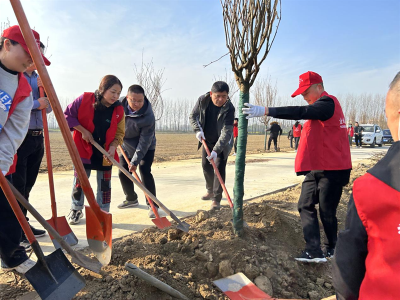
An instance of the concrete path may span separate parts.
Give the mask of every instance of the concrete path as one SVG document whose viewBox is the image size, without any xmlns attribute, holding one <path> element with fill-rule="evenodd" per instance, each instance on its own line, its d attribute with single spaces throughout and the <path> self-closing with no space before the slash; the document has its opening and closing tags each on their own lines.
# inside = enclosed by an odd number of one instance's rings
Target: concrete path
<svg viewBox="0 0 400 300">
<path fill-rule="evenodd" d="M 167 162 L 154 164 L 153 169 L 157 190 L 157 197 L 162 202 L 179 217 L 183 217 L 195 214 L 199 210 L 209 210 L 210 201 L 203 201 L 199 198 L 206 192 L 200 158 L 175 162 Z M 294 169 L 295 152 L 253 154 L 247 156 L 245 180 L 245 200 L 253 198 L 295 184 L 299 183 L 303 180 L 303 176 L 296 176 Z M 137 188 L 140 205 L 134 208 L 124 209 L 116 208 L 124 199 L 118 176 L 118 170 L 114 166 L 112 180 L 112 196 L 111 211 L 113 218 L 113 238 L 121 237 L 154 225 L 148 217 L 148 212 L 143 193 Z M 55 172 L 54 177 L 57 203 L 59 216 L 67 216 L 70 210 L 71 200 L 70 196 L 72 188 L 73 171 L 66 172 Z M 47 174 L 39 174 L 38 179 L 31 193 L 30 201 L 46 220 L 51 217 L 50 199 Z M 361 160 L 369 158 L 373 153 L 385 151 L 390 147 L 385 146 L 381 148 L 352 148 L 352 155 L 353 165 Z M 85 216 L 78 225 L 70 225 L 79 241 L 75 248 L 79 249 L 87 246 Z M 234 163 L 234 157 L 231 156 L 228 161 L 226 183 L 228 191 L 233 199 Z M 46 254 L 55 250 L 48 235 L 38 240 Z M 34 227 L 41 228 L 38 222 L 30 216 L 31 223 Z M 92 187 L 96 188 L 94 171 L 90 180 Z M 222 204 L 228 204 L 224 197 Z"/>
</svg>

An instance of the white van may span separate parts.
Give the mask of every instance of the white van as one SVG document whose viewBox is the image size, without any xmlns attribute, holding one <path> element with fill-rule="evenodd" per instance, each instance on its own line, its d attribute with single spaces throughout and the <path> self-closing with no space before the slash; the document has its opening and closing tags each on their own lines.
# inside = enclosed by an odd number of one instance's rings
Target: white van
<svg viewBox="0 0 400 300">
<path fill-rule="evenodd" d="M 375 147 L 376 143 L 379 147 L 382 147 L 383 141 L 383 132 L 381 128 L 378 125 L 374 124 L 360 124 L 360 127 L 363 127 L 362 138 L 362 144 L 370 145 L 371 147 Z"/>
</svg>

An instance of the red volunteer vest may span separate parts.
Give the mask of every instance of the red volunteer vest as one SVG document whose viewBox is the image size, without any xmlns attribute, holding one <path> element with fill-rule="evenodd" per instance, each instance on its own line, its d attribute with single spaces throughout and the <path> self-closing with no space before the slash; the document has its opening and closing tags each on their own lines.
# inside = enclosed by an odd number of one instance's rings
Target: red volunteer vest
<svg viewBox="0 0 400 300">
<path fill-rule="evenodd" d="M 84 128 L 93 133 L 95 127 L 93 122 L 94 114 L 94 109 L 93 105 L 95 101 L 94 93 L 84 93 L 83 97 L 78 113 L 78 121 Z M 101 145 L 108 151 L 110 143 L 114 140 L 118 125 L 119 121 L 124 117 L 124 112 L 122 106 L 118 106 L 114 108 L 110 126 L 106 133 L 106 141 L 105 145 Z M 90 160 L 93 153 L 92 146 L 90 143 L 88 143 L 82 139 L 82 134 L 78 131 L 74 129 L 73 135 L 73 139 L 75 143 L 79 153 L 80 157 Z M 119 160 L 116 150 L 113 158 L 119 162 Z"/>
<path fill-rule="evenodd" d="M 354 181 L 353 192 L 353 198 L 360 218 L 368 234 L 368 254 L 366 258 L 366 272 L 360 288 L 359 299 L 366 300 L 396 300 L 400 299 L 400 193 L 372 175 L 368 173 Z"/>
<path fill-rule="evenodd" d="M 298 124 L 297 128 L 294 124 L 293 127 L 293 137 L 299 137 L 301 136 L 302 126 L 301 124 Z"/>
<path fill-rule="evenodd" d="M 295 172 L 305 172 L 313 170 L 344 170 L 352 168 L 350 150 L 346 126 L 345 119 L 339 102 L 335 97 L 323 92 L 320 97 L 327 96 L 333 100 L 335 105 L 334 115 L 326 121 L 314 120 L 308 120 L 304 123 L 299 146 L 295 161 Z"/>
<path fill-rule="evenodd" d="M 26 99 L 30 94 L 32 89 L 31 88 L 23 73 L 19 73 L 18 76 L 18 86 L 16 91 L 11 105 L 10 108 L 7 120 L 9 119 L 12 114 L 19 103 Z M 17 161 L 17 154 L 15 154 L 14 157 L 13 163 L 10 167 L 9 172 L 6 174 L 9 175 L 15 173 Z M 29 117 L 30 112 L 27 116 L 28 119 Z"/>
</svg>

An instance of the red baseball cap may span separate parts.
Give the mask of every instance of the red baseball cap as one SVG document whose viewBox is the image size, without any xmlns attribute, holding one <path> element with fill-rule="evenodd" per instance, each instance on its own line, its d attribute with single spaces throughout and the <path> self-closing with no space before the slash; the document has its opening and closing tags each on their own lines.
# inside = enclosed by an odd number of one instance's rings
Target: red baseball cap
<svg viewBox="0 0 400 300">
<path fill-rule="evenodd" d="M 322 77 L 318 74 L 314 72 L 310 71 L 300 75 L 299 78 L 299 87 L 291 96 L 291 97 L 295 97 L 305 92 L 311 85 L 321 83 L 323 82 Z"/>
<path fill-rule="evenodd" d="M 2 36 L 3 37 L 7 38 L 19 43 L 24 49 L 27 53 L 31 53 L 30 52 L 26 44 L 19 26 L 15 25 L 8 28 L 3 31 Z M 39 49 L 40 49 L 40 37 L 39 33 L 32 29 L 33 35 L 34 33 L 35 40 Z M 42 54 L 42 57 L 46 66 L 48 66 L 51 64 L 49 60 Z"/>
</svg>

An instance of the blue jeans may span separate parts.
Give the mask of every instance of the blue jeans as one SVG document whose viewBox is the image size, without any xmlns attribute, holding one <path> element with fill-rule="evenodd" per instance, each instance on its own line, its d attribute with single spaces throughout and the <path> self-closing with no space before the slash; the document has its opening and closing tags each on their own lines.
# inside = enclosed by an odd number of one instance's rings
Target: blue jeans
<svg viewBox="0 0 400 300">
<path fill-rule="evenodd" d="M 111 170 L 105 171 L 101 171 L 97 170 L 97 192 L 96 199 L 98 204 L 103 211 L 109 212 L 111 199 Z M 72 194 L 72 202 L 71 209 L 76 210 L 82 210 L 84 206 L 84 194 L 76 170 L 74 170 L 74 178 Z M 89 179 L 91 173 L 91 169 L 84 169 Z"/>
</svg>

